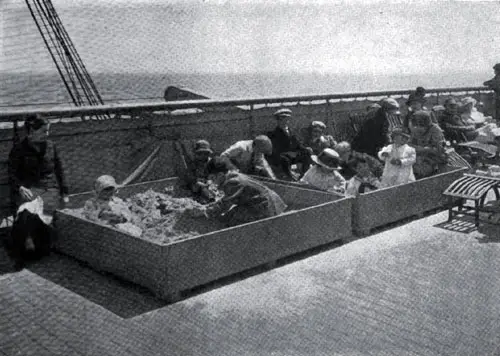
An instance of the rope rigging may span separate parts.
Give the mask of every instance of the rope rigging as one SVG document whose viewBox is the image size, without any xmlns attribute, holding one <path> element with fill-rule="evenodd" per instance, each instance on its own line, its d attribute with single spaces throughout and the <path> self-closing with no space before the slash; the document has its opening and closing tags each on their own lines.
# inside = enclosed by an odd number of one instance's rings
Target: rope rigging
<svg viewBox="0 0 500 356">
<path fill-rule="evenodd" d="M 47 48 L 61 78 L 68 93 L 72 101 L 75 106 L 88 106 L 103 105 L 104 103 L 100 94 L 62 23 L 53 5 L 51 0 L 25 0 L 31 15 Z M 95 119 L 108 119 L 109 115 L 97 115 Z"/>
</svg>

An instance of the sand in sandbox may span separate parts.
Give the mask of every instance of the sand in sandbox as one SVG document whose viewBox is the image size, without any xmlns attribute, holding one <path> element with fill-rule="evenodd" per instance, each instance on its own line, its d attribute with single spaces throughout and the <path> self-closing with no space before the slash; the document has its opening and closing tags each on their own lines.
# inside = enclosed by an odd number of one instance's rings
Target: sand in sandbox
<svg viewBox="0 0 500 356">
<path fill-rule="evenodd" d="M 207 219 L 203 217 L 196 218 L 191 216 L 187 209 L 189 209 L 203 206 L 191 198 L 187 197 L 174 197 L 169 194 L 159 193 L 150 189 L 143 193 L 139 193 L 125 200 L 125 202 L 132 214 L 132 218 L 130 222 L 142 230 L 141 238 L 159 243 L 165 244 L 212 232 L 223 229 L 227 226 L 215 219 Z M 66 209 L 63 211 L 80 218 L 87 219 L 82 209 Z M 107 226 L 113 226 L 106 221 L 93 221 Z M 128 234 L 127 229 L 123 230 L 118 226 L 114 226 L 114 227 Z"/>
</svg>

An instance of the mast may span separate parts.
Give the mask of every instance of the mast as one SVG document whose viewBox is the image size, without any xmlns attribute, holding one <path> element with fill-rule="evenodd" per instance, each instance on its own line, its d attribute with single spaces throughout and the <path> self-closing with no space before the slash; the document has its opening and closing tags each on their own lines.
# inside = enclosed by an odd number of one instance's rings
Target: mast
<svg viewBox="0 0 500 356">
<path fill-rule="evenodd" d="M 51 0 L 25 0 L 29 10 L 46 46 L 68 93 L 75 106 L 84 106 L 103 105 L 104 103 L 100 94 L 62 23 L 53 5 Z M 109 115 L 97 115 L 96 119 L 104 119 L 109 118 Z"/>
</svg>

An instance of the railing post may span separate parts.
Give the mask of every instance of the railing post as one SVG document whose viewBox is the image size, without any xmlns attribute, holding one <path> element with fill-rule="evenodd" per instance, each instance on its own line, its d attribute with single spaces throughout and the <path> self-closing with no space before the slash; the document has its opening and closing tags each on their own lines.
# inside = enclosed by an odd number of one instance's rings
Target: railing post
<svg viewBox="0 0 500 356">
<path fill-rule="evenodd" d="M 251 104 L 250 107 L 250 118 L 249 116 L 250 124 L 250 137 L 253 138 L 256 136 L 256 124 L 254 114 L 254 104 Z"/>
</svg>

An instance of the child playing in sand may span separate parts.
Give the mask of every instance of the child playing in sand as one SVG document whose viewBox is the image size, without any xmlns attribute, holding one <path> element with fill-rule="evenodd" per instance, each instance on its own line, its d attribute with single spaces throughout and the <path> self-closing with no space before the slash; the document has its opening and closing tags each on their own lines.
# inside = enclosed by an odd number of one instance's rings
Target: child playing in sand
<svg viewBox="0 0 500 356">
<path fill-rule="evenodd" d="M 108 175 L 98 177 L 94 185 L 95 197 L 88 200 L 85 203 L 83 211 L 83 216 L 92 221 L 107 223 L 120 229 L 135 235 L 141 236 L 142 231 L 141 229 L 133 224 L 133 216 L 127 205 L 122 199 L 113 195 L 117 192 L 118 185 L 113 177 Z"/>
<path fill-rule="evenodd" d="M 386 162 L 381 180 L 381 186 L 385 188 L 410 182 L 415 181 L 413 170 L 413 165 L 416 161 L 416 153 L 415 149 L 406 143 L 409 141 L 410 135 L 401 128 L 396 128 L 391 132 L 391 136 L 393 143 L 383 148 L 378 154 L 379 159 Z"/>
<path fill-rule="evenodd" d="M 349 167 L 356 173 L 348 182 L 345 195 L 355 197 L 362 193 L 364 193 L 375 190 L 381 188 L 381 183 L 377 177 L 373 174 L 370 168 L 368 161 L 362 157 L 359 157 L 348 162 Z"/>
<path fill-rule="evenodd" d="M 187 162 L 187 167 L 181 180 L 185 185 L 193 194 L 194 199 L 200 202 L 205 203 L 211 202 L 215 200 L 215 193 L 208 180 L 207 165 L 211 158 L 213 152 L 208 141 L 204 140 L 198 140 L 194 146 L 194 160 Z"/>
</svg>

